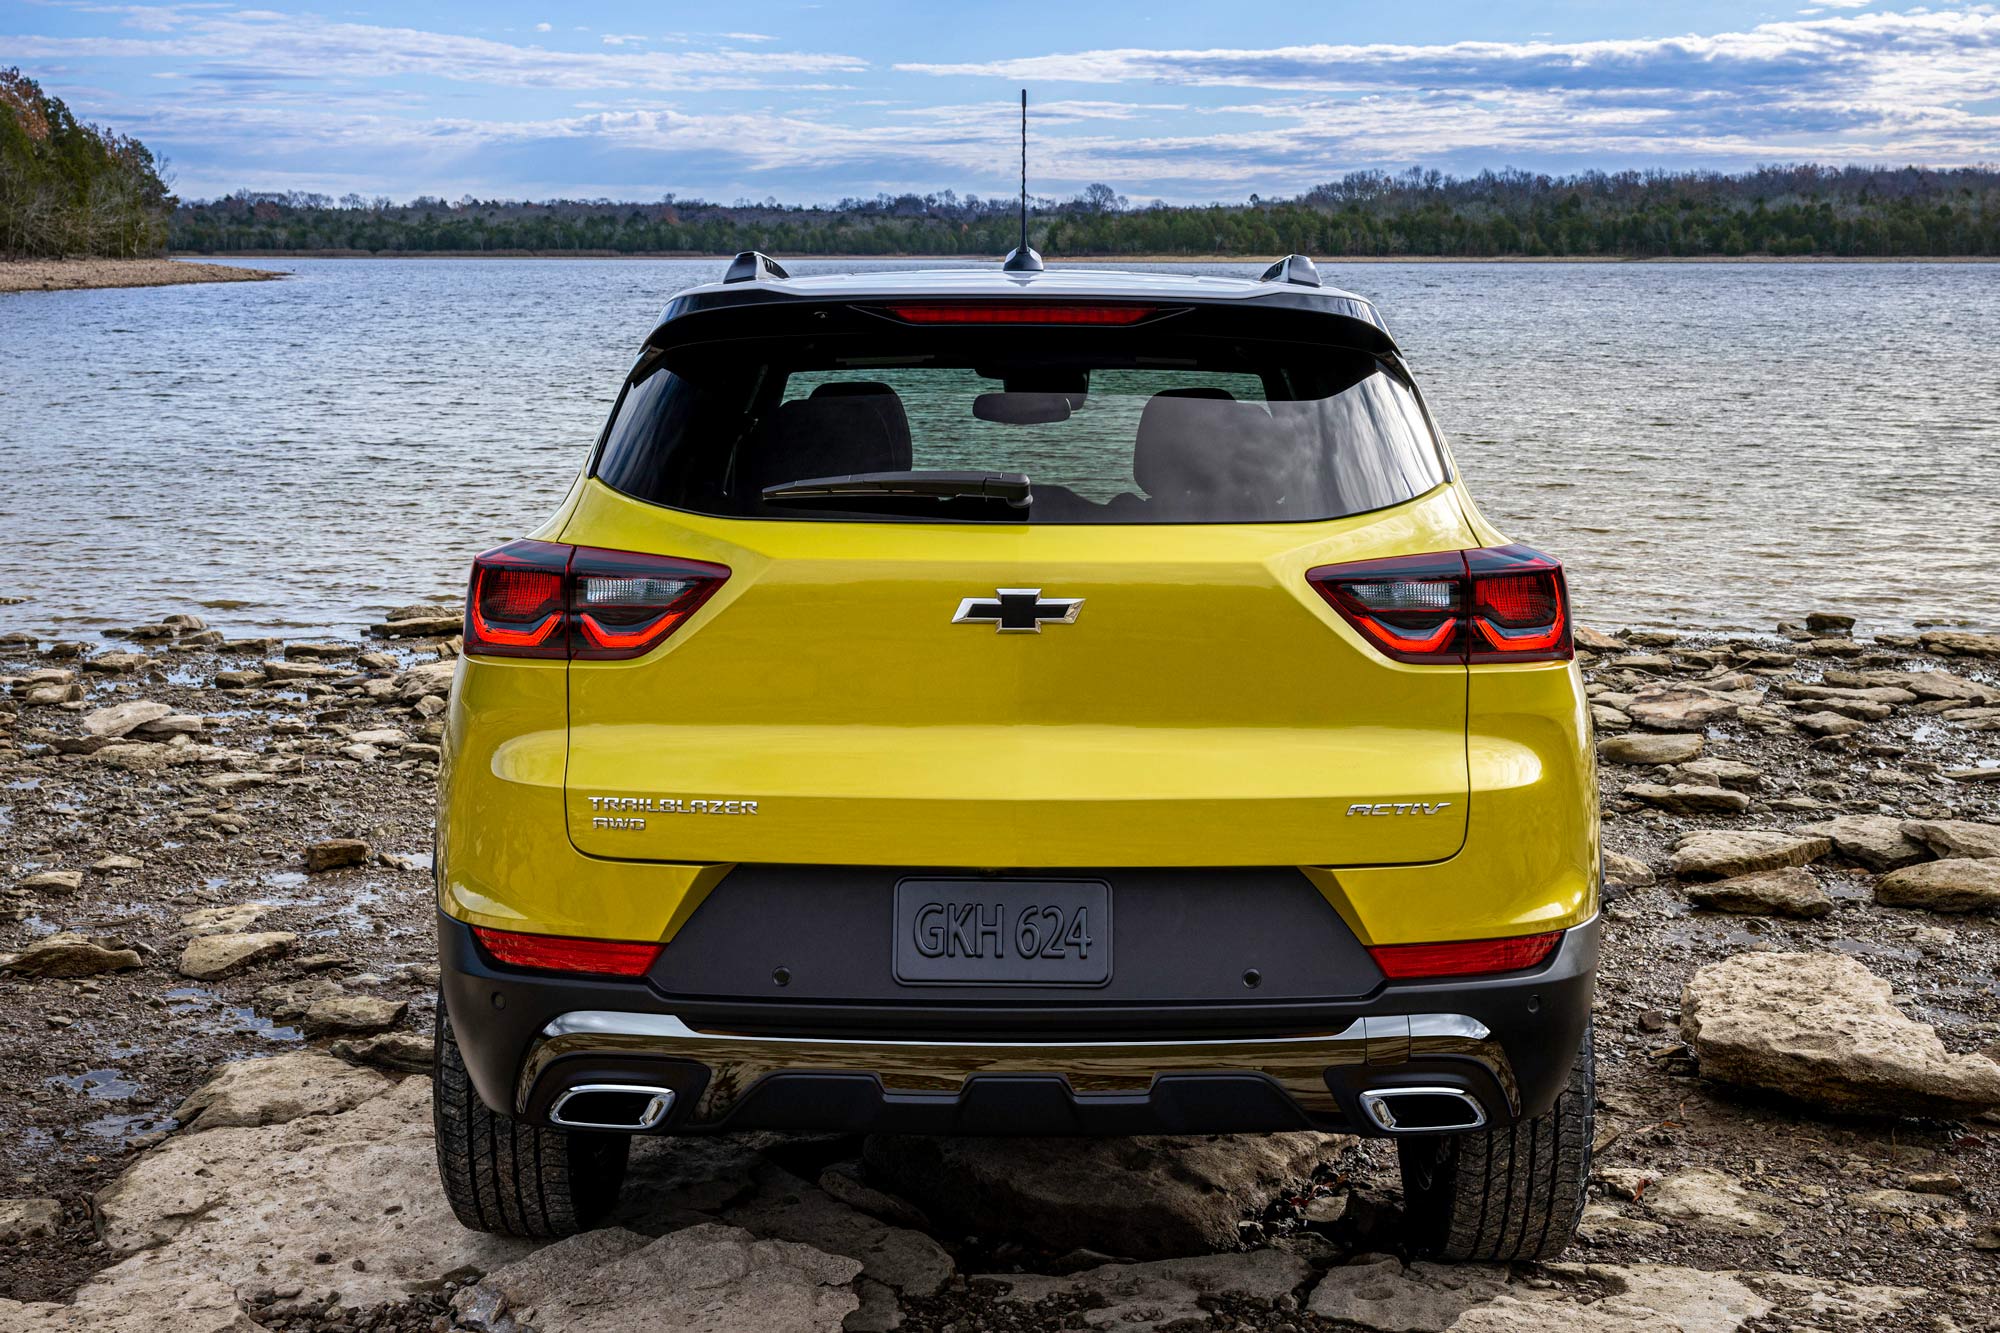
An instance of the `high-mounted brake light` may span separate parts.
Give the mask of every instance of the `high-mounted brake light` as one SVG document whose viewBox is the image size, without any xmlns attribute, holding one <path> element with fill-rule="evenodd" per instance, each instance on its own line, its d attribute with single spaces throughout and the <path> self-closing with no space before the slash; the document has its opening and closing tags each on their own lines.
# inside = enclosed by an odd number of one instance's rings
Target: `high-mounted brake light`
<svg viewBox="0 0 2000 1333">
<path fill-rule="evenodd" d="M 616 660 L 642 656 L 667 638 L 725 582 L 731 572 L 726 566 L 667 557 L 535 541 L 517 541 L 477 556 L 472 570 L 464 632 L 466 653 L 487 656 Z"/>
<path fill-rule="evenodd" d="M 1561 931 L 1533 935 L 1495 939 L 1379 946 L 1369 948 L 1370 954 L 1386 978 L 1394 980 L 1473 975 L 1518 971 L 1540 965 L 1554 949 L 1561 936 Z"/>
<path fill-rule="evenodd" d="M 656 942 L 604 940 L 543 935 L 474 927 L 473 932 L 480 945 L 498 962 L 511 966 L 579 974 L 635 977 L 643 975 L 655 961 L 664 946 Z"/>
<path fill-rule="evenodd" d="M 1568 660 L 1574 653 L 1561 563 L 1523 545 L 1363 561 L 1315 568 L 1306 574 L 1310 583 L 1373 647 L 1395 660 L 1416 663 L 1472 663 Z"/>
<path fill-rule="evenodd" d="M 1156 306 L 1077 303 L 1010 301 L 966 301 L 909 303 L 887 306 L 890 314 L 909 323 L 929 324 L 1131 325 L 1160 312 Z"/>
</svg>

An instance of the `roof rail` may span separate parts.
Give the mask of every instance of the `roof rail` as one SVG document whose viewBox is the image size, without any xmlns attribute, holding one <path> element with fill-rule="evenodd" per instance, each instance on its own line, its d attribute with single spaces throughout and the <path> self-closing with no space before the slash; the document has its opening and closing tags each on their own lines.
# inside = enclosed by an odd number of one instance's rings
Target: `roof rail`
<svg viewBox="0 0 2000 1333">
<path fill-rule="evenodd" d="M 779 280 L 788 279 L 790 275 L 782 266 L 768 256 L 753 250 L 738 253 L 731 261 L 722 279 L 723 284 L 770 279 Z"/>
<path fill-rule="evenodd" d="M 1266 269 L 1259 278 L 1260 282 L 1280 281 L 1291 284 L 1314 287 L 1322 285 L 1316 266 L 1309 257 L 1298 254 L 1289 254 Z"/>
</svg>

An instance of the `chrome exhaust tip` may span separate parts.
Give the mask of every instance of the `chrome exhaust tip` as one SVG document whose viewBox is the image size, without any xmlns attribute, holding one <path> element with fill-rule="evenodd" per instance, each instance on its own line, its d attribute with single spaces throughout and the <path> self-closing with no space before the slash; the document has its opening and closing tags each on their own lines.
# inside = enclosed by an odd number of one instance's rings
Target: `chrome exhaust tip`
<svg viewBox="0 0 2000 1333">
<path fill-rule="evenodd" d="M 676 1095 L 672 1089 L 649 1085 L 613 1083 L 592 1083 L 577 1085 L 563 1090 L 549 1107 L 548 1118 L 551 1124 L 559 1128 L 634 1133 L 650 1131 L 664 1122 L 674 1106 Z"/>
<path fill-rule="evenodd" d="M 1369 1089 L 1359 1095 L 1359 1106 L 1375 1127 L 1388 1134 L 1404 1134 L 1476 1129 L 1485 1126 L 1487 1119 L 1483 1106 L 1466 1091 L 1448 1087 L 1421 1086 Z"/>
</svg>

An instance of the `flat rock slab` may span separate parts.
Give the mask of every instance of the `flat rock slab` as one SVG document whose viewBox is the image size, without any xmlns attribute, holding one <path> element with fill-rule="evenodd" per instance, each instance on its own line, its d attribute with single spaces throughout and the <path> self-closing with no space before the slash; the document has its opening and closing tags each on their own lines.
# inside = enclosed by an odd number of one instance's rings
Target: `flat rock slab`
<svg viewBox="0 0 2000 1333">
<path fill-rule="evenodd" d="M 125 1258 L 91 1278 L 78 1297 L 143 1292 L 208 1280 L 236 1286 L 337 1288 L 349 1306 L 398 1300 L 459 1268 L 492 1271 L 534 1250 L 535 1244 L 468 1231 L 455 1220 L 436 1181 L 428 1079 L 412 1077 L 338 1115 L 306 1115 L 287 1123 L 177 1135 L 148 1152 L 97 1196 L 100 1230 L 111 1255 Z"/>
<path fill-rule="evenodd" d="M 852 1285 L 862 1267 L 857 1261 L 792 1242 L 756 1238 L 738 1228 L 706 1223 L 652 1241 L 630 1232 L 597 1232 L 564 1241 L 492 1273 L 454 1300 L 459 1328 L 474 1333 L 656 1333 L 838 1333 L 846 1316 L 860 1306 Z"/>
<path fill-rule="evenodd" d="M 1847 1327 L 1890 1328 L 1894 1314 L 1925 1293 L 1908 1288 L 1864 1287 L 1777 1274 L 1701 1270 L 1655 1265 L 1546 1264 L 1511 1276 L 1506 1269 L 1414 1264 L 1398 1276 L 1387 1269 L 1397 1261 L 1373 1257 L 1327 1271 L 1312 1294 L 1308 1309 L 1353 1311 L 1337 1316 L 1374 1333 L 1662 1333 L 1740 1333 L 1811 1315 L 1814 1328 L 1828 1317 Z"/>
<path fill-rule="evenodd" d="M 1694 760 L 1701 755 L 1704 743 L 1701 734 L 1638 734 L 1609 737 L 1599 742 L 1598 753 L 1607 762 L 1636 766 L 1676 765 Z"/>
<path fill-rule="evenodd" d="M 1940 821 L 1910 821 L 1903 824 L 1901 831 L 1908 837 L 1925 845 L 1940 857 L 1978 858 L 2000 858 L 2000 824 L 1955 820 Z"/>
<path fill-rule="evenodd" d="M 1786 1225 L 1776 1214 L 1778 1201 L 1751 1193 L 1723 1172 L 1708 1168 L 1697 1168 L 1673 1174 L 1653 1183 L 1641 1196 L 1641 1203 L 1656 1216 L 1693 1225 L 1698 1229 L 1742 1236 L 1760 1237 L 1776 1235 Z"/>
<path fill-rule="evenodd" d="M 0 971 L 26 976 L 52 978 L 77 978 L 115 971 L 135 969 L 143 965 L 140 955 L 132 949 L 107 947 L 72 931 L 40 938 L 19 954 L 0 955 Z"/>
<path fill-rule="evenodd" d="M 307 873 L 322 873 L 336 869 L 364 864 L 371 855 L 370 845 L 362 839 L 332 839 L 308 846 L 304 854 L 304 865 Z"/>
<path fill-rule="evenodd" d="M 1970 912 L 2000 909 L 2000 859 L 1952 858 L 1903 867 L 1884 875 L 1874 886 L 1875 901 L 1888 906 L 1920 908 L 1942 912 Z"/>
<path fill-rule="evenodd" d="M 391 1085 L 385 1077 L 316 1051 L 299 1051 L 266 1058 L 227 1063 L 174 1110 L 173 1117 L 184 1126 L 203 1130 L 283 1124 L 307 1116 L 335 1115 L 384 1093 Z"/>
<path fill-rule="evenodd" d="M 140 700 L 129 700 L 88 714 L 82 719 L 82 729 L 91 737 L 108 738 L 124 736 L 142 724 L 167 717 L 174 711 L 164 703 Z"/>
<path fill-rule="evenodd" d="M 210 1281 L 168 1284 L 146 1290 L 93 1292 L 87 1287 L 72 1304 L 0 1300 L 0 1333 L 219 1333 L 264 1333 L 265 1325 L 253 1320 L 243 1309 L 229 1285 Z"/>
<path fill-rule="evenodd" d="M 1143 1260 L 1201 1253 L 1235 1246 L 1239 1218 L 1264 1208 L 1283 1191 L 1308 1179 L 1316 1165 L 1335 1157 L 1351 1140 L 1339 1135 L 1289 1133 L 1245 1136 L 1015 1139 L 878 1136 L 868 1140 L 863 1154 L 871 1175 L 937 1218 L 981 1235 L 1014 1235 L 1054 1250 L 1084 1249 Z"/>
<path fill-rule="evenodd" d="M 1741 703 L 1699 689 L 1674 688 L 1662 690 L 1648 690 L 1637 695 L 1623 711 L 1641 728 L 1660 732 L 1703 733 L 1710 724 L 1737 716 Z"/>
<path fill-rule="evenodd" d="M 1684 879 L 1729 878 L 1761 871 L 1805 865 L 1832 851 L 1832 839 L 1823 836 L 1765 831 L 1721 831 L 1707 830 L 1690 833 L 1679 841 L 1669 863 L 1672 874 Z"/>
<path fill-rule="evenodd" d="M 1743 914 L 1766 914 L 1805 918 L 1824 917 L 1833 911 L 1833 901 L 1809 871 L 1802 867 L 1793 866 L 1715 881 L 1690 883 L 1685 893 L 1693 905 L 1710 910 Z"/>
<path fill-rule="evenodd" d="M 274 931 L 251 933 L 220 933 L 195 937 L 184 949 L 178 967 L 182 975 L 195 979 L 213 979 L 229 975 L 284 955 L 297 943 L 299 937 L 293 932 Z"/>
<path fill-rule="evenodd" d="M 755 1235 L 811 1245 L 816 1249 L 858 1260 L 866 1276 L 912 1296 L 935 1295 L 956 1271 L 951 1256 L 936 1241 L 920 1232 L 887 1224 L 831 1197 L 827 1193 L 771 1163 L 755 1170 L 756 1193 L 725 1211 L 724 1220 Z"/>
<path fill-rule="evenodd" d="M 1125 1333 L 1208 1326 L 1210 1312 L 1203 1302 L 1223 1295 L 1269 1303 L 1294 1291 L 1312 1272 L 1306 1261 L 1279 1250 L 1265 1249 L 1240 1253 L 1207 1255 L 1142 1263 L 1105 1265 L 1065 1277 L 1002 1275 L 970 1279 L 977 1289 L 993 1292 L 1000 1303 L 1032 1304 L 1057 1297 L 1084 1297 L 1095 1305 L 1079 1315 L 1085 1327 L 1110 1329 Z"/>
<path fill-rule="evenodd" d="M 2000 1107 L 2000 1066 L 1983 1056 L 1947 1052 L 1933 1029 L 1904 1015 L 1892 1002 L 1892 986 L 1849 957 L 1836 954 L 1758 952 L 1739 955 L 1698 969 L 1682 997 L 1682 1029 L 1705 1077 L 1776 1093 L 1824 1111 L 1851 1114 L 1956 1118 Z"/>
<path fill-rule="evenodd" d="M 1798 830 L 1803 835 L 1829 837 L 1838 856 L 1871 870 L 1886 871 L 1925 860 L 1933 854 L 1926 846 L 1902 833 L 1905 820 L 1885 815 L 1848 815 L 1805 826 Z"/>
<path fill-rule="evenodd" d="M 1750 798 L 1742 792 L 1715 786 L 1681 783 L 1669 786 L 1657 784 L 1634 784 L 1623 791 L 1625 797 L 1675 813 L 1686 814 L 1717 813 L 1727 814 L 1742 813 L 1748 810 L 1751 803 Z"/>
<path fill-rule="evenodd" d="M 399 1024 L 409 1009 L 408 1001 L 361 995 L 338 995 L 311 1003 L 304 1013 L 303 1021 L 307 1034 L 316 1036 L 339 1035 L 366 1035 L 383 1032 Z"/>
</svg>

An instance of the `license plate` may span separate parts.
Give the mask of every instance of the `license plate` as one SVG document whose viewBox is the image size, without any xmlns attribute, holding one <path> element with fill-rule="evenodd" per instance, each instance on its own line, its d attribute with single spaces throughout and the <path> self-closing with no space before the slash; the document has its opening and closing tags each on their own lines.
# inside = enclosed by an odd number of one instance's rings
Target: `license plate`
<svg viewBox="0 0 2000 1333">
<path fill-rule="evenodd" d="M 1102 881 L 966 880 L 907 880 L 897 883 L 895 894 L 895 977 L 901 983 L 917 985 L 1103 985 L 1110 980 L 1112 956 L 1110 888 Z"/>
</svg>

